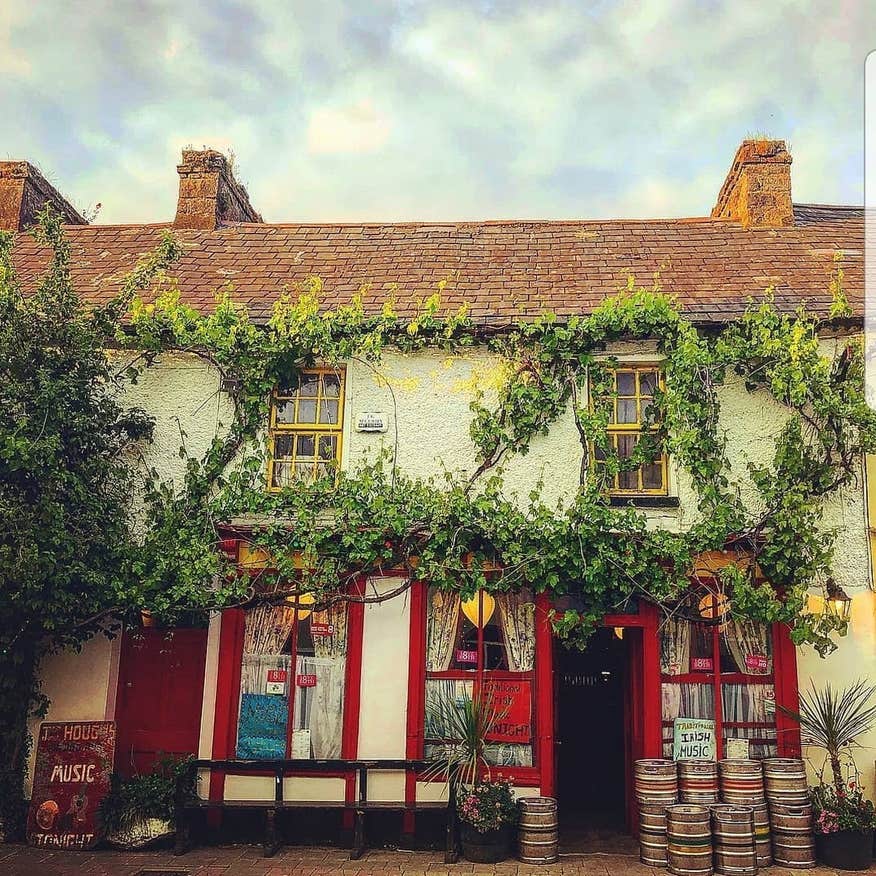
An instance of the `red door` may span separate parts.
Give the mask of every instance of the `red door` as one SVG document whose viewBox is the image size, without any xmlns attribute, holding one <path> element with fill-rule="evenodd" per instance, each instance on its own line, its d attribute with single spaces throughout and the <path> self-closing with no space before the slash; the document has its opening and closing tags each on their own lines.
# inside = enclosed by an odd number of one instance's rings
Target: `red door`
<svg viewBox="0 0 876 876">
<path fill-rule="evenodd" d="M 125 633 L 122 640 L 116 713 L 117 727 L 116 768 L 123 776 L 148 772 L 163 753 L 179 756 L 198 753 L 207 638 L 207 629 L 141 629 Z"/>
</svg>

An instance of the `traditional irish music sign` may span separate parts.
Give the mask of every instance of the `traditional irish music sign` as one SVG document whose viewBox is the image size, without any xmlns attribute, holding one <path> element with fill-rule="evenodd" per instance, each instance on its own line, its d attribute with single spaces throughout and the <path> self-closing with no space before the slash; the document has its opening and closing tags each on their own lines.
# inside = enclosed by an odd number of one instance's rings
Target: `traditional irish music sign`
<svg viewBox="0 0 876 876">
<path fill-rule="evenodd" d="M 98 813 L 99 804 L 109 791 L 115 750 L 116 728 L 114 721 L 44 723 L 38 736 L 33 787 L 27 827 L 28 844 L 40 847 L 70 849 L 91 849 L 99 842 Z"/>
<path fill-rule="evenodd" d="M 708 719 L 698 719 L 679 717 L 674 720 L 673 727 L 673 760 L 701 759 L 716 760 L 716 747 L 715 724 L 714 720 Z"/>
<path fill-rule="evenodd" d="M 482 695 L 487 701 L 491 702 L 498 716 L 492 732 L 486 737 L 489 742 L 524 743 L 532 742 L 532 708 L 531 681 L 527 679 L 507 679 L 486 677 L 483 682 Z"/>
</svg>

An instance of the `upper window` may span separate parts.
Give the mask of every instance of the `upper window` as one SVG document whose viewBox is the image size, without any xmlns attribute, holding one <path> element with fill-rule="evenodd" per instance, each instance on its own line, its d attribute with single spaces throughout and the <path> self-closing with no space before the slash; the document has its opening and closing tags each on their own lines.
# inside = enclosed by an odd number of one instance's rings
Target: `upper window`
<svg viewBox="0 0 876 876">
<path fill-rule="evenodd" d="M 329 369 L 313 369 L 302 372 L 291 386 L 277 388 L 272 399 L 270 434 L 269 486 L 274 490 L 287 486 L 297 479 L 313 479 L 327 473 L 340 459 L 343 417 L 344 371 Z"/>
<path fill-rule="evenodd" d="M 662 387 L 662 373 L 652 366 L 619 366 L 614 372 L 614 393 L 609 414 L 608 440 L 621 465 L 621 470 L 608 479 L 607 489 L 611 495 L 655 494 L 667 494 L 667 456 L 662 452 L 651 461 L 630 468 L 630 459 L 654 415 L 653 406 L 655 390 Z M 594 453 L 597 464 L 606 458 L 605 452 L 597 447 Z"/>
</svg>

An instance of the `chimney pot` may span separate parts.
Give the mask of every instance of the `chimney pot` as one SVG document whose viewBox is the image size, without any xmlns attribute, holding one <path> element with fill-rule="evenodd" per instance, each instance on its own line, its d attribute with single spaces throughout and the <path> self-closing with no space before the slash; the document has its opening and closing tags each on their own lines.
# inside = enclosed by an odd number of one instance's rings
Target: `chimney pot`
<svg viewBox="0 0 876 876">
<path fill-rule="evenodd" d="M 177 168 L 180 179 L 178 203 L 174 226 L 178 228 L 214 230 L 224 221 L 253 222 L 259 223 L 264 221 L 252 206 L 245 188 L 235 179 L 225 156 L 213 149 L 197 150 L 185 149 L 182 153 L 182 162 Z"/>
<path fill-rule="evenodd" d="M 49 203 L 61 216 L 65 223 L 81 225 L 87 224 L 87 220 L 51 185 L 33 165 L 26 161 L 0 161 L 0 230 L 11 231 L 20 231 L 37 222 L 39 212 Z"/>
<path fill-rule="evenodd" d="M 783 140 L 744 140 L 738 150 L 711 214 L 712 218 L 727 218 L 741 223 L 744 227 L 771 228 L 793 226 L 794 220 L 791 193 L 790 167 L 792 159 Z"/>
</svg>

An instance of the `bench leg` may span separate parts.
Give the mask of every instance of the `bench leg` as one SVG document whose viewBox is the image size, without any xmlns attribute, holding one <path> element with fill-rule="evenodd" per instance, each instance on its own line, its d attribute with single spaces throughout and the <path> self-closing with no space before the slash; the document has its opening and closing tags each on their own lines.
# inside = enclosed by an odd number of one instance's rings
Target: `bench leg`
<svg viewBox="0 0 876 876">
<path fill-rule="evenodd" d="M 191 831 L 190 815 L 184 810 L 178 810 L 176 817 L 176 831 L 174 845 L 174 855 L 179 856 L 184 855 L 191 847 L 190 837 Z"/>
<path fill-rule="evenodd" d="M 353 845 L 351 850 L 350 859 L 357 860 L 361 858 L 364 853 L 365 847 L 365 813 L 363 809 L 357 809 L 355 815 L 355 819 Z"/>
<path fill-rule="evenodd" d="M 280 842 L 278 837 L 276 821 L 276 809 L 271 808 L 265 811 L 265 833 L 263 847 L 263 853 L 264 857 L 272 857 L 278 850 L 280 846 Z"/>
</svg>

